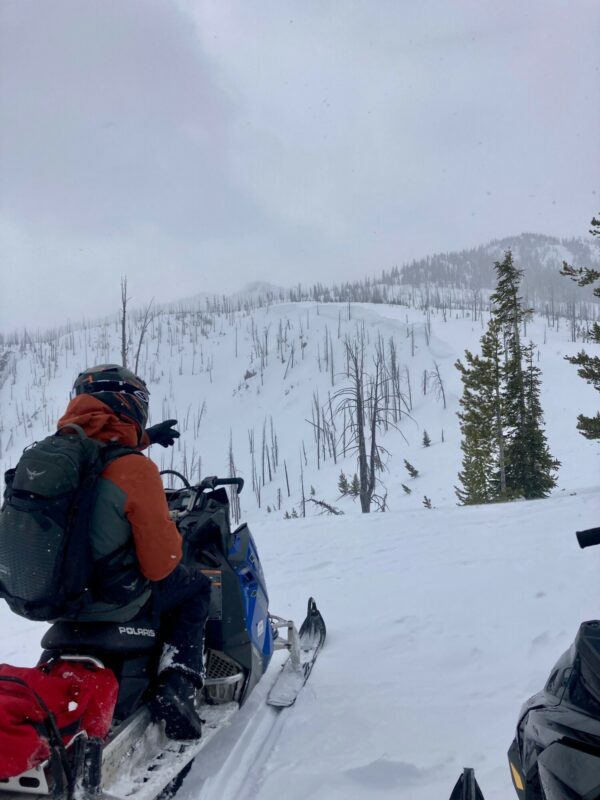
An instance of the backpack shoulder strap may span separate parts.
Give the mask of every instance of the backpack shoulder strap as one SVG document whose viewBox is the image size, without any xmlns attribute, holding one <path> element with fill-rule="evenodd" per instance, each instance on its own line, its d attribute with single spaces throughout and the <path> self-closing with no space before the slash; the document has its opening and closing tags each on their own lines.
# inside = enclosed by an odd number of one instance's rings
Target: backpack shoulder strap
<svg viewBox="0 0 600 800">
<path fill-rule="evenodd" d="M 109 443 L 102 446 L 100 453 L 101 470 L 104 470 L 108 465 L 122 456 L 131 455 L 138 455 L 143 456 L 143 453 L 136 448 L 116 443 Z"/>
<path fill-rule="evenodd" d="M 88 436 L 82 427 L 75 423 L 66 423 L 59 428 L 54 435 L 59 435 L 67 429 L 72 429 L 84 440 L 92 442 L 99 448 L 98 455 L 94 460 L 98 462 L 96 473 L 99 474 L 113 461 L 122 456 L 131 454 L 144 455 L 136 448 L 116 442 L 111 442 L 105 443 Z"/>
<path fill-rule="evenodd" d="M 73 423 L 66 423 L 59 428 L 54 435 L 59 435 L 68 428 L 72 429 L 83 439 L 87 439 L 91 438 L 85 432 L 82 427 L 77 424 Z"/>
</svg>

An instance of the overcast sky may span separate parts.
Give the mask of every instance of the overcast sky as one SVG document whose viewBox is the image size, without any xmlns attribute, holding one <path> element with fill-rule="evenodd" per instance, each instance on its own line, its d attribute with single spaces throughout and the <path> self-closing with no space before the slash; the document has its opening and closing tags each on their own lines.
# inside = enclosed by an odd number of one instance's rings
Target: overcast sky
<svg viewBox="0 0 600 800">
<path fill-rule="evenodd" d="M 101 315 L 118 309 L 120 275 L 127 275 L 133 303 L 177 299 L 203 290 L 230 292 L 257 278 L 283 285 L 359 277 L 436 251 L 457 249 L 526 230 L 560 236 L 585 235 L 592 215 L 600 211 L 600 3 L 596 0 L 422 0 L 0 0 L 0 329 L 43 326 L 62 320 Z"/>
</svg>

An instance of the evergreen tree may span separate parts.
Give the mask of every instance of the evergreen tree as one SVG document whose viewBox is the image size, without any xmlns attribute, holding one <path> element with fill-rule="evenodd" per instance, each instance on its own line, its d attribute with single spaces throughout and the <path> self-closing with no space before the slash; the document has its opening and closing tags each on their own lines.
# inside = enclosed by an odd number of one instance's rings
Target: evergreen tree
<svg viewBox="0 0 600 800">
<path fill-rule="evenodd" d="M 347 477 L 342 469 L 338 481 L 338 489 L 340 493 L 340 496 L 345 496 L 349 494 L 350 488 Z"/>
<path fill-rule="evenodd" d="M 524 307 L 518 290 L 523 272 L 515 267 L 511 252 L 507 251 L 504 260 L 495 264 L 498 279 L 496 291 L 492 295 L 492 316 L 486 332 L 481 340 L 481 356 L 466 352 L 464 366 L 460 360 L 456 364 L 463 382 L 462 410 L 459 414 L 462 437 L 463 462 L 456 494 L 462 504 L 486 503 L 520 497 L 530 498 L 546 496 L 556 482 L 554 473 L 559 464 L 550 454 L 543 429 L 543 415 L 539 399 L 540 371 L 533 363 L 534 345 L 523 347 L 521 340 L 521 329 L 532 312 Z"/>
<path fill-rule="evenodd" d="M 423 433 L 423 437 L 422 441 L 423 447 L 429 447 L 431 444 L 431 439 L 426 430 L 425 429 Z"/>
<path fill-rule="evenodd" d="M 404 463 L 405 467 L 411 478 L 415 478 L 419 476 L 419 471 L 409 462 L 405 459 L 404 458 Z"/>
<path fill-rule="evenodd" d="M 600 357 L 590 355 L 582 350 L 575 356 L 565 357 L 569 362 L 579 367 L 578 375 L 600 392 Z M 600 280 L 600 271 L 592 268 L 575 268 L 564 262 L 561 274 L 569 277 L 582 287 L 592 285 Z M 600 440 L 600 412 L 591 417 L 582 414 L 578 415 L 577 428 L 584 437 L 593 440 Z M 600 344 L 600 326 L 596 321 L 587 332 L 591 342 Z M 594 217 L 591 222 L 591 228 L 590 233 L 594 236 L 600 237 L 600 219 Z M 596 297 L 600 298 L 600 286 L 595 286 L 593 292 Z"/>
<path fill-rule="evenodd" d="M 525 394 L 526 416 L 525 423 L 518 433 L 522 448 L 526 456 L 520 464 L 519 484 L 523 497 L 530 499 L 546 497 L 556 484 L 555 472 L 561 463 L 550 455 L 543 427 L 543 414 L 539 398 L 541 370 L 534 363 L 535 346 L 531 343 L 522 349 L 525 362 Z"/>
<path fill-rule="evenodd" d="M 351 483 L 349 492 L 351 496 L 355 498 L 360 495 L 360 481 L 357 473 L 355 473 Z"/>
<path fill-rule="evenodd" d="M 458 475 L 462 488 L 456 488 L 456 494 L 461 504 L 480 504 L 506 499 L 506 486 L 504 462 L 504 450 L 503 401 L 501 379 L 503 350 L 499 336 L 499 326 L 492 322 L 482 340 L 482 356 L 477 356 L 466 350 L 465 356 L 466 366 L 459 360 L 456 365 L 460 372 L 463 385 L 463 395 L 460 401 L 462 411 L 458 413 L 462 435 L 461 448 L 463 452 L 462 469 Z"/>
<path fill-rule="evenodd" d="M 527 470 L 528 457 L 524 435 L 526 420 L 525 387 L 523 369 L 523 358 L 521 340 L 521 326 L 532 316 L 532 310 L 523 308 L 523 301 L 519 294 L 519 288 L 523 273 L 514 263 L 511 251 L 507 250 L 504 260 L 494 264 L 497 276 L 496 290 L 491 296 L 493 319 L 498 326 L 503 338 L 504 353 L 503 400 L 504 425 L 507 429 L 507 446 L 505 455 L 506 469 L 506 491 L 509 496 L 520 496 L 522 489 L 522 476 Z"/>
</svg>

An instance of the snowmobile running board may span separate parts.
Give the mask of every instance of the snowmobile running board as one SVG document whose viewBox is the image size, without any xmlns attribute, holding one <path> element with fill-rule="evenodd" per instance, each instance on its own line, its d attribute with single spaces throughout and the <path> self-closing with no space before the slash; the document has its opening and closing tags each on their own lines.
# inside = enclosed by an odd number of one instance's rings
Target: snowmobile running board
<svg viewBox="0 0 600 800">
<path fill-rule="evenodd" d="M 82 800 L 155 800 L 210 743 L 215 737 L 231 724 L 240 707 L 236 701 L 217 705 L 203 704 L 200 709 L 203 720 L 202 738 L 196 741 L 174 741 L 166 737 L 163 725 L 152 724 L 148 707 L 142 707 L 131 717 L 116 728 L 102 750 L 101 784 L 87 788 L 80 776 L 72 796 Z M 290 654 L 284 663 L 267 696 L 266 705 L 281 710 L 292 705 L 306 682 L 327 634 L 325 624 L 313 598 L 309 598 L 306 618 L 298 632 L 293 623 L 278 617 L 273 618 L 275 628 L 287 628 L 288 637 L 275 638 L 277 650 L 287 649 Z M 0 784 L 0 800 L 24 800 L 28 798 L 39 800 L 70 800 L 68 792 L 53 790 L 46 778 L 47 762 L 35 769 Z M 251 717 L 245 724 L 243 734 L 251 722 Z"/>
</svg>

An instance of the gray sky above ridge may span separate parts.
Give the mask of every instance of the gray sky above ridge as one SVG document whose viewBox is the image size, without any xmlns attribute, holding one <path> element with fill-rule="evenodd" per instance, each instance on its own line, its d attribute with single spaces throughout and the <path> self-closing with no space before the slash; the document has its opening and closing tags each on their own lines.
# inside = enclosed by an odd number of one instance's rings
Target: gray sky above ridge
<svg viewBox="0 0 600 800">
<path fill-rule="evenodd" d="M 560 236 L 585 235 L 591 215 L 600 211 L 600 5 L 594 0 L 508 0 L 504 3 L 389 0 L 223 1 L 179 0 L 0 0 L 0 331 L 99 316 L 118 309 L 120 276 L 127 274 L 133 303 L 174 300 L 201 291 L 233 291 L 254 279 L 285 285 L 359 277 L 436 251 L 456 249 L 528 230 Z"/>
</svg>

